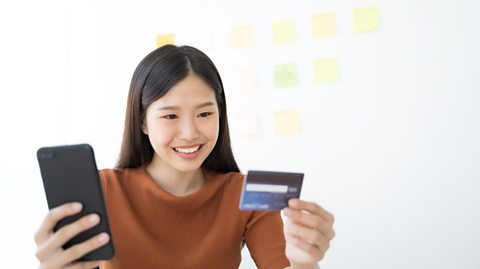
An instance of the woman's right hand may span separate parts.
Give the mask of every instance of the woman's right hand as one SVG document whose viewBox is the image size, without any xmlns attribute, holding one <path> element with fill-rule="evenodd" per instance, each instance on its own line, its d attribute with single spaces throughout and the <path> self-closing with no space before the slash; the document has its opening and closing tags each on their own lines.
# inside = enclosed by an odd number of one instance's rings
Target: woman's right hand
<svg viewBox="0 0 480 269">
<path fill-rule="evenodd" d="M 95 249 L 100 247 L 109 241 L 109 237 L 107 233 L 101 233 L 83 242 L 64 250 L 62 246 L 72 238 L 78 234 L 93 227 L 98 224 L 100 219 L 97 214 L 92 214 L 85 216 L 70 224 L 66 225 L 55 232 L 53 230 L 58 221 L 68 216 L 78 214 L 81 210 L 83 206 L 79 203 L 67 203 L 52 209 L 48 213 L 34 237 L 37 247 L 36 256 L 40 263 L 40 269 L 49 269 L 66 268 L 70 269 L 93 268 L 99 265 L 100 261 L 75 261 Z"/>
</svg>

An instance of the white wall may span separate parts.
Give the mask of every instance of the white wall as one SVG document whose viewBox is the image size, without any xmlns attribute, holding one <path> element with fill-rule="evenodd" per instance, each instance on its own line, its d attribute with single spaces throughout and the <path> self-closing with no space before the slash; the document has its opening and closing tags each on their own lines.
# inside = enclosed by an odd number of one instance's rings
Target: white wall
<svg viewBox="0 0 480 269">
<path fill-rule="evenodd" d="M 86 142 L 94 146 L 99 167 L 112 167 L 117 156 L 122 133 L 125 101 L 131 74 L 142 57 L 153 50 L 157 33 L 175 32 L 179 44 L 191 43 L 195 33 L 211 33 L 212 44 L 204 50 L 211 56 L 223 76 L 228 100 L 234 150 L 242 170 L 263 169 L 302 171 L 306 174 L 302 197 L 317 202 L 335 214 L 337 236 L 321 267 L 326 268 L 466 268 L 479 268 L 480 230 L 480 165 L 480 90 L 480 35 L 477 2 L 465 0 L 447 1 L 375 1 L 371 0 L 317 1 L 168 1 L 70 1 L 19 1 L 0 4 L 0 26 L 2 37 L 0 53 L 1 87 L 0 91 L 1 139 L 0 213 L 0 254 L 4 267 L 30 268 L 35 266 L 33 233 L 46 212 L 46 204 L 35 157 L 36 148 L 45 145 Z M 315 85 L 311 79 L 311 62 L 319 57 L 334 57 L 339 60 L 341 79 L 337 84 Z M 297 109 L 301 116 L 301 132 L 297 135 L 281 137 L 273 135 L 273 111 L 284 108 Z M 352 8 L 375 5 L 380 9 L 381 25 L 377 31 L 361 34 L 352 32 Z M 337 16 L 337 36 L 320 41 L 310 36 L 310 16 L 323 11 L 335 12 Z M 299 85 L 290 89 L 272 88 L 272 65 L 286 61 L 297 62 L 299 69 Z M 271 23 L 282 19 L 294 19 L 297 26 L 298 42 L 277 48 L 271 41 Z M 228 47 L 229 27 L 251 23 L 255 38 L 253 48 L 236 50 Z M 240 135 L 236 116 L 246 111 L 258 113 L 260 120 L 259 134 L 247 137 Z M 239 69 L 253 69 L 258 75 L 257 90 L 245 93 L 237 88 L 234 72 Z M 246 252 L 242 268 L 253 267 Z"/>
<path fill-rule="evenodd" d="M 35 155 L 36 149 L 43 144 L 66 143 L 66 124 L 69 120 L 64 114 L 67 105 L 64 101 L 67 71 L 67 37 L 68 33 L 67 16 L 68 1 L 0 1 L 0 115 L 1 119 L 0 144 L 1 153 L 0 158 L 0 255 L 2 268 L 33 268 L 37 265 L 34 255 L 35 247 L 32 234 L 46 212 L 46 203 Z"/>
</svg>

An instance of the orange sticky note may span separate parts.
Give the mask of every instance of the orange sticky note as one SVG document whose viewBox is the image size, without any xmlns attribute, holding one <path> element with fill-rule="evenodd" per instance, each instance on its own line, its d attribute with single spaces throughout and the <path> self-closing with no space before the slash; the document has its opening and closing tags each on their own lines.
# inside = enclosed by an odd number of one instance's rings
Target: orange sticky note
<svg viewBox="0 0 480 269">
<path fill-rule="evenodd" d="M 312 16 L 312 33 L 314 37 L 331 37 L 335 36 L 336 32 L 336 18 L 335 13 L 323 13 L 316 15 Z"/>
<path fill-rule="evenodd" d="M 353 10 L 353 28 L 355 32 L 366 32 L 376 30 L 379 26 L 379 12 L 378 8 L 374 7 L 366 7 L 364 8 L 358 8 Z"/>
<path fill-rule="evenodd" d="M 258 134 L 259 124 L 258 114 L 242 114 L 241 115 L 237 115 L 236 119 L 236 123 L 238 126 L 238 130 L 242 135 L 246 136 L 250 136 Z"/>
<path fill-rule="evenodd" d="M 279 111 L 275 112 L 275 131 L 274 131 L 276 135 L 290 135 L 298 133 L 300 128 L 299 127 L 299 113 L 295 110 L 282 110 L 284 111 Z"/>
<path fill-rule="evenodd" d="M 243 26 L 233 27 L 230 31 L 229 39 L 229 43 L 230 47 L 235 48 L 242 48 L 251 47 L 253 43 L 253 33 L 252 26 L 250 25 L 245 25 Z"/>
<path fill-rule="evenodd" d="M 243 91 L 252 91 L 257 89 L 257 75 L 256 73 L 252 71 L 245 70 L 243 71 L 239 71 L 237 74 L 238 79 L 237 82 L 238 87 Z"/>
<path fill-rule="evenodd" d="M 296 39 L 296 33 L 295 24 L 293 20 L 288 20 L 284 21 L 281 21 L 273 23 L 272 27 L 273 33 L 273 42 L 275 45 L 279 45 L 291 43 L 295 41 Z"/>
<path fill-rule="evenodd" d="M 164 45 L 171 44 L 175 44 L 175 38 L 174 34 L 159 34 L 158 36 L 157 34 L 156 44 L 157 48 L 162 46 Z"/>
</svg>

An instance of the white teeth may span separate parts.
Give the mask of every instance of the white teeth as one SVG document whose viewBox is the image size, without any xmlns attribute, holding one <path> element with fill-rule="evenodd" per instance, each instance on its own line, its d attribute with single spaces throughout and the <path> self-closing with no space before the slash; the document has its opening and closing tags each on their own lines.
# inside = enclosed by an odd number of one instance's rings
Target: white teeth
<svg viewBox="0 0 480 269">
<path fill-rule="evenodd" d="M 199 146 L 194 146 L 196 147 L 188 148 L 174 148 L 175 151 L 182 153 L 192 153 L 198 151 L 198 149 L 201 147 Z"/>
</svg>

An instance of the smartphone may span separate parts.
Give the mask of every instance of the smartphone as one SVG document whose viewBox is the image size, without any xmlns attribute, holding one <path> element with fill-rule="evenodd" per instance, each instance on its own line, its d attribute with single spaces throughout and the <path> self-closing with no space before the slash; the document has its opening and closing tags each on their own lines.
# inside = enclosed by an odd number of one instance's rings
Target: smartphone
<svg viewBox="0 0 480 269">
<path fill-rule="evenodd" d="M 65 249 L 82 242 L 101 232 L 105 232 L 109 234 L 110 238 L 109 243 L 83 256 L 78 260 L 107 260 L 112 258 L 115 253 L 112 236 L 108 220 L 107 211 L 105 206 L 101 184 L 92 147 L 87 144 L 78 144 L 76 145 L 70 145 L 50 147 L 42 147 L 37 152 L 37 158 L 39 163 L 40 169 L 49 209 L 50 209 L 69 202 L 79 202 L 83 204 L 82 211 L 75 215 L 66 217 L 58 222 L 53 231 L 55 231 L 68 224 L 73 222 L 86 215 L 93 213 L 97 213 L 100 217 L 100 223 L 96 226 L 79 234 L 62 246 Z"/>
</svg>

